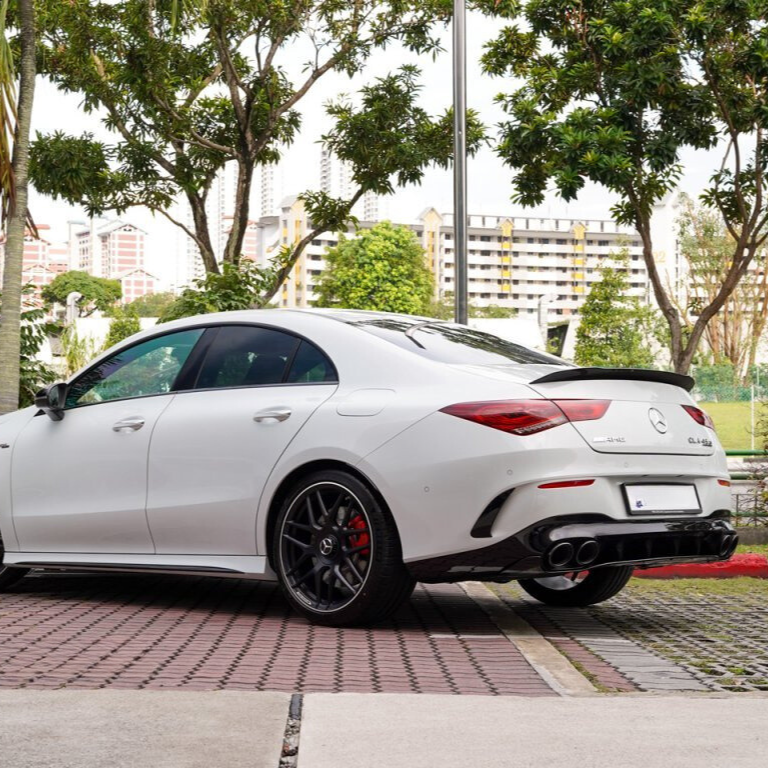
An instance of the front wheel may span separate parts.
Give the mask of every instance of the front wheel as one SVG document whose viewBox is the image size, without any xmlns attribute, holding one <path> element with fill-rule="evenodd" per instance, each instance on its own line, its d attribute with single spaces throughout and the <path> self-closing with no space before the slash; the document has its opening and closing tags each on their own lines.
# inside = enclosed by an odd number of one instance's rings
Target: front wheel
<svg viewBox="0 0 768 768">
<path fill-rule="evenodd" d="M 519 584 L 527 593 L 544 604 L 565 607 L 586 607 L 609 599 L 622 590 L 631 577 L 634 569 L 632 566 L 614 566 L 601 568 L 591 571 L 574 572 L 555 576 L 520 580 Z"/>
<path fill-rule="evenodd" d="M 286 597 L 294 609 L 314 623 L 335 626 L 344 626 L 378 622 L 390 616 L 411 594 L 415 583 L 403 563 L 398 533 L 389 512 L 365 484 L 352 475 L 342 471 L 333 470 L 313 474 L 300 480 L 288 493 L 276 520 L 272 550 L 275 569 Z"/>
</svg>

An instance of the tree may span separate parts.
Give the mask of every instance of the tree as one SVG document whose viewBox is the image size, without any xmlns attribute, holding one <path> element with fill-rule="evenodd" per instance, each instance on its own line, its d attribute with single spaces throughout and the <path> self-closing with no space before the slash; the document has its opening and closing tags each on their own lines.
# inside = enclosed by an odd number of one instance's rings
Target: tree
<svg viewBox="0 0 768 768">
<path fill-rule="evenodd" d="M 160 292 L 158 293 L 150 293 L 136 299 L 125 306 L 125 309 L 134 311 L 137 316 L 141 318 L 159 318 L 176 299 L 176 295 L 171 292 Z"/>
<path fill-rule="evenodd" d="M 580 312 L 580 322 L 576 336 L 575 361 L 577 365 L 586 366 L 648 368 L 653 367 L 655 356 L 651 348 L 653 334 L 649 332 L 652 321 L 651 308 L 641 306 L 637 298 L 628 296 L 626 292 L 630 287 L 625 264 L 616 268 L 607 265 L 600 269 L 600 279 L 593 284 Z"/>
<path fill-rule="evenodd" d="M 132 310 L 125 308 L 120 308 L 111 312 L 111 319 L 108 333 L 103 346 L 105 350 L 110 348 L 120 342 L 141 331 L 141 327 L 138 315 Z"/>
<path fill-rule="evenodd" d="M 19 71 L 18 102 L 15 97 L 13 64 L 5 26 L 8 1 L 4 0 L 0 6 L 0 106 L 0 189 L 2 193 L 3 224 L 7 221 L 7 236 L 5 250 L 2 291 L 4 297 L 0 311 L 0 415 L 18 408 L 22 333 L 22 263 L 25 231 L 28 218 L 29 141 L 36 72 L 36 33 L 34 0 L 18 0 L 17 6 L 19 35 Z M 13 133 L 12 142 L 7 138 Z"/>
<path fill-rule="evenodd" d="M 23 304 L 20 319 L 20 351 L 17 369 L 18 381 L 17 380 L 18 401 L 11 410 L 32 405 L 35 395 L 43 385 L 53 382 L 56 378 L 56 373 L 38 359 L 42 347 L 48 337 L 61 331 L 59 326 L 45 320 L 44 311 L 32 301 Z M 34 286 L 29 285 L 22 287 L 22 303 L 27 296 L 31 299 L 34 295 Z M 3 303 L 0 295 L 0 311 Z"/>
<path fill-rule="evenodd" d="M 42 299 L 50 305 L 55 303 L 66 305 L 68 296 L 73 293 L 77 293 L 81 296 L 76 303 L 80 317 L 88 316 L 97 310 L 103 313 L 109 313 L 122 295 L 122 287 L 118 280 L 96 277 L 82 271 L 72 270 L 59 275 L 47 286 L 42 290 Z"/>
<path fill-rule="evenodd" d="M 425 262 L 424 252 L 415 235 L 407 228 L 383 221 L 355 238 L 340 237 L 338 245 L 327 252 L 325 269 L 320 276 L 315 305 L 319 307 L 337 307 L 416 314 L 422 314 L 428 306 L 433 293 L 434 279 Z"/>
<path fill-rule="evenodd" d="M 434 28 L 451 17 L 451 0 L 255 0 L 245 3 L 232 0 L 174 0 L 102 2 L 46 0 L 45 73 L 64 90 L 82 93 L 87 111 L 103 110 L 105 126 L 117 136 L 113 143 L 98 141 L 90 134 L 37 136 L 33 156 L 34 181 L 40 191 L 86 206 L 90 212 L 121 211 L 140 204 L 170 219 L 197 243 L 207 272 L 220 273 L 205 206 L 216 174 L 227 164 L 235 165 L 237 181 L 232 226 L 223 254 L 223 263 L 235 264 L 239 259 L 249 216 L 249 200 L 255 168 L 276 162 L 301 130 L 300 102 L 327 73 L 359 74 L 374 51 L 399 42 L 416 53 L 434 53 L 439 47 Z M 314 191 L 302 196 L 315 232 L 345 229 L 354 203 L 368 190 L 386 195 L 394 183 L 416 183 L 429 163 L 448 164 L 453 149 L 450 111 L 433 119 L 416 105 L 418 70 L 406 66 L 364 88 L 356 101 L 342 100 L 328 107 L 336 124 L 324 139 L 340 158 L 352 162 L 356 189 L 349 199 L 338 199 Z M 273 296 L 312 236 L 282 250 L 264 300 Z M 192 225 L 168 212 L 178 195 L 187 200 L 192 212 Z M 476 146 L 480 128 L 474 115 L 470 115 L 469 145 Z M 286 72 L 297 61 L 305 62 L 301 78 L 293 82 Z"/>
<path fill-rule="evenodd" d="M 678 221 L 680 252 L 685 262 L 685 273 L 678 290 L 670 291 L 670 295 L 679 297 L 678 310 L 689 332 L 702 307 L 713 301 L 727 276 L 734 247 L 734 241 L 724 224 L 719 211 L 703 205 L 698 206 L 688 198 L 684 198 L 681 215 Z M 755 254 L 753 262 L 719 312 L 706 327 L 705 336 L 715 367 L 728 364 L 736 380 L 742 380 L 754 365 L 758 346 L 768 319 L 768 254 L 765 247 Z M 730 384 L 734 383 L 733 375 Z"/>
<path fill-rule="evenodd" d="M 673 365 L 678 372 L 687 372 L 707 325 L 727 301 L 767 236 L 765 128 L 768 123 L 765 2 L 732 3 L 727 0 L 586 0 L 575 5 L 569 0 L 533 0 L 499 3 L 500 13 L 510 17 L 520 12 L 528 28 L 511 25 L 487 48 L 483 60 L 487 73 L 523 78 L 523 86 L 499 98 L 509 118 L 502 127 L 498 152 L 515 171 L 515 200 L 527 205 L 540 204 L 550 182 L 565 199 L 574 199 L 588 180 L 602 185 L 619 197 L 613 215 L 638 229 L 655 298 L 669 327 Z M 651 221 L 653 206 L 675 187 L 681 172 L 679 158 L 682 147 L 711 148 L 722 138 L 726 147 L 720 166 L 703 198 L 721 214 L 735 245 L 719 291 L 701 309 L 690 329 L 670 296 L 654 256 Z"/>
<path fill-rule="evenodd" d="M 518 314 L 515 308 L 501 306 L 493 304 L 481 307 L 470 303 L 468 307 L 468 314 L 470 318 L 500 319 L 506 319 L 514 317 Z M 440 299 L 432 302 L 423 314 L 429 317 L 433 317 L 445 320 L 453 320 L 455 315 L 455 301 L 453 292 L 446 291 Z"/>
<path fill-rule="evenodd" d="M 272 273 L 259 267 L 250 260 L 242 259 L 236 264 L 223 263 L 222 273 L 207 273 L 205 277 L 193 280 L 193 287 L 187 288 L 164 310 L 159 319 L 160 323 L 196 315 L 218 312 L 244 310 L 259 306 L 264 289 L 270 279 Z"/>
</svg>

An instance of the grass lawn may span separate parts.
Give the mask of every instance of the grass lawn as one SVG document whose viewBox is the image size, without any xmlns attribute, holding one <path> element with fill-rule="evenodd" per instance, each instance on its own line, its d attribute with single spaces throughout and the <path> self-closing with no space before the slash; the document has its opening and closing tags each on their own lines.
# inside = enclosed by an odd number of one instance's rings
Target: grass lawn
<svg viewBox="0 0 768 768">
<path fill-rule="evenodd" d="M 751 553 L 764 555 L 768 558 L 768 544 L 747 544 L 741 545 L 737 548 L 737 553 L 742 554 L 746 554 Z"/>
<path fill-rule="evenodd" d="M 711 417 L 715 425 L 717 433 L 722 444 L 726 450 L 747 449 L 751 448 L 751 402 L 703 402 L 699 404 Z"/>
<path fill-rule="evenodd" d="M 631 579 L 626 588 L 626 596 L 646 597 L 663 596 L 693 597 L 710 596 L 737 596 L 755 599 L 763 606 L 768 602 L 768 579 L 759 579 L 743 577 L 728 579 L 645 579 L 635 578 Z"/>
</svg>

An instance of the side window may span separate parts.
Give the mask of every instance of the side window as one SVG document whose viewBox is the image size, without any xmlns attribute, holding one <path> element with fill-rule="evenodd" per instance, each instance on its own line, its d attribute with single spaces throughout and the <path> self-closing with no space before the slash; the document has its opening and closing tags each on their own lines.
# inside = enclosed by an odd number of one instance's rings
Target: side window
<svg viewBox="0 0 768 768">
<path fill-rule="evenodd" d="M 290 335 L 274 330 L 252 326 L 222 326 L 206 357 L 196 384 L 196 389 L 243 387 L 283 383 L 288 363 L 293 357 L 300 340 Z"/>
<path fill-rule="evenodd" d="M 287 380 L 290 383 L 309 383 L 336 382 L 338 378 L 335 368 L 331 362 L 317 347 L 306 341 L 302 341 L 292 363 Z"/>
<path fill-rule="evenodd" d="M 202 328 L 159 336 L 120 351 L 84 374 L 72 384 L 67 393 L 66 407 L 70 408 L 107 401 L 169 393 L 180 371 L 203 332 Z"/>
</svg>

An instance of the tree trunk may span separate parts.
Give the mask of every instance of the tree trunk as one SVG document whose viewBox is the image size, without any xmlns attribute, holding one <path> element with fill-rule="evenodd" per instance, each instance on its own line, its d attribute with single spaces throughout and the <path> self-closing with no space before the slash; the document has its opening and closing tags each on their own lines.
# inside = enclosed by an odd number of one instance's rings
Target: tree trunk
<svg viewBox="0 0 768 768">
<path fill-rule="evenodd" d="M 242 247 L 249 220 L 250 206 L 250 197 L 254 167 L 253 163 L 249 160 L 245 160 L 238 163 L 238 174 L 232 228 L 228 237 L 223 261 L 234 264 L 238 262 L 242 254 Z"/>
<path fill-rule="evenodd" d="M 205 208 L 205 200 L 193 194 L 188 194 L 188 199 L 191 209 L 193 218 L 195 233 L 197 237 L 197 243 L 206 273 L 218 273 L 220 272 L 215 253 L 210 236 L 208 216 Z"/>
<path fill-rule="evenodd" d="M 0 415 L 19 409 L 20 352 L 21 344 L 20 326 L 21 318 L 23 249 L 28 202 L 29 139 L 36 73 L 36 48 L 34 0 L 19 0 L 20 34 L 20 73 L 18 97 L 18 114 L 15 133 L 12 165 L 16 188 L 15 204 L 9 212 L 0 313 Z"/>
</svg>

